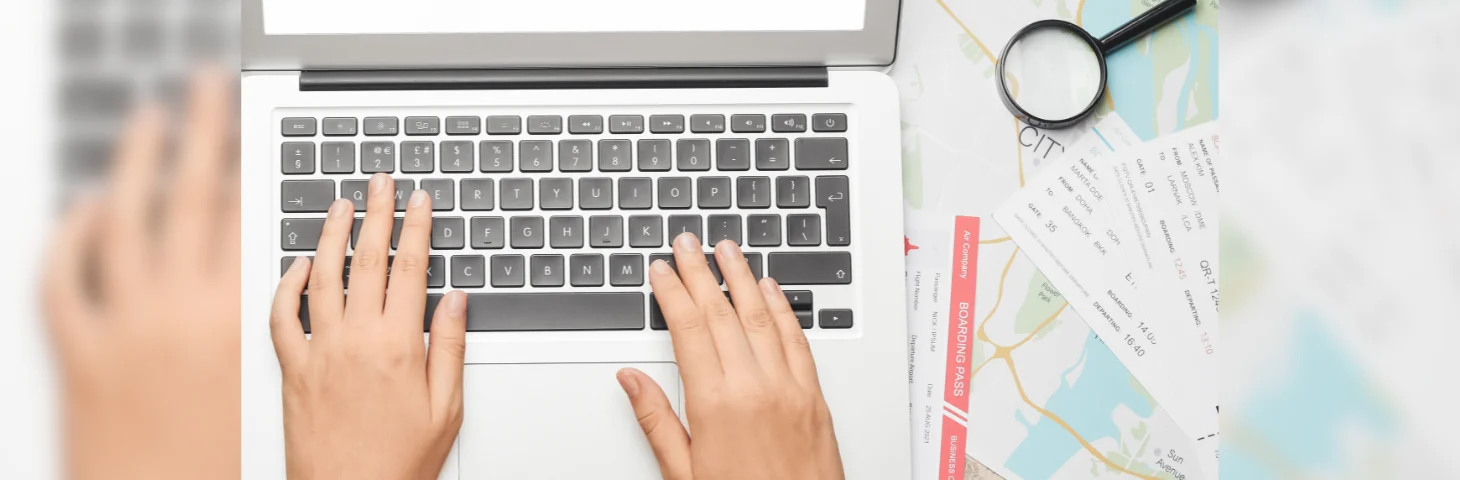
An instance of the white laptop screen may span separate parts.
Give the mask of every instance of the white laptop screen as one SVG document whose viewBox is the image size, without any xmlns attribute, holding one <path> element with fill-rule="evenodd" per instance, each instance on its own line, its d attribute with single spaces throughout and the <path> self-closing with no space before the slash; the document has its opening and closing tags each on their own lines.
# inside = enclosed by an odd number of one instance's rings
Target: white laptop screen
<svg viewBox="0 0 1460 480">
<path fill-rule="evenodd" d="M 265 35 L 406 34 L 595 32 L 836 31 L 856 31 L 864 28 L 866 0 L 411 0 L 263 0 L 263 21 Z"/>
</svg>

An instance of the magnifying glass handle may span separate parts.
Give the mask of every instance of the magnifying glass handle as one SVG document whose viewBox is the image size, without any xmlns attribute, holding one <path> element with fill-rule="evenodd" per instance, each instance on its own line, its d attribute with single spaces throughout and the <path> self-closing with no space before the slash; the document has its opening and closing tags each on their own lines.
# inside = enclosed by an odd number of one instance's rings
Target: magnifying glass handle
<svg viewBox="0 0 1460 480">
<path fill-rule="evenodd" d="M 1117 28 L 1103 37 L 1099 40 L 1102 52 L 1108 54 L 1129 42 L 1146 34 L 1163 24 L 1180 16 L 1197 5 L 1197 0 L 1166 0 Z"/>
</svg>

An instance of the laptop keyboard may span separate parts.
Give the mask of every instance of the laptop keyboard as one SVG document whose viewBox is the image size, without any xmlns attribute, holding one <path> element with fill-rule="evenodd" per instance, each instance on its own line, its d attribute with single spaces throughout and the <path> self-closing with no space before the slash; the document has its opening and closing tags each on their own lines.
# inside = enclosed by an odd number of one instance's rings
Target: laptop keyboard
<svg viewBox="0 0 1460 480">
<path fill-rule="evenodd" d="M 356 206 L 355 233 L 362 223 L 369 175 L 381 172 L 395 176 L 396 248 L 402 213 L 412 190 L 423 189 L 432 197 L 433 214 L 426 323 L 446 287 L 469 292 L 468 331 L 664 330 L 664 320 L 647 287 L 646 266 L 659 258 L 674 263 L 669 244 L 685 231 L 702 238 L 713 273 L 723 283 L 710 248 L 727 239 L 742 245 L 755 277 L 771 276 L 784 286 L 803 328 L 851 328 L 853 312 L 847 308 L 817 308 L 810 286 L 851 285 L 853 277 L 847 114 L 840 113 L 795 113 L 787 114 L 733 114 L 410 116 L 287 116 L 279 124 L 280 275 L 298 255 L 311 255 L 317 247 L 326 212 L 336 197 L 352 200 Z M 308 329 L 307 302 L 300 314 Z M 343 279 L 348 289 L 348 265 Z"/>
</svg>

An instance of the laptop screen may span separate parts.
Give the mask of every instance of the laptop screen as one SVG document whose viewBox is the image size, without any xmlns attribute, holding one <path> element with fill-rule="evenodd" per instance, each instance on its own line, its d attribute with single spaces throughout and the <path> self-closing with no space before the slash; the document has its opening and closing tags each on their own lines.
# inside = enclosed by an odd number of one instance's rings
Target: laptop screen
<svg viewBox="0 0 1460 480">
<path fill-rule="evenodd" d="M 654 32 L 855 31 L 864 29 L 866 0 L 413 0 L 263 0 L 263 25 L 265 35 L 431 34 L 478 33 L 619 32 Z"/>
</svg>

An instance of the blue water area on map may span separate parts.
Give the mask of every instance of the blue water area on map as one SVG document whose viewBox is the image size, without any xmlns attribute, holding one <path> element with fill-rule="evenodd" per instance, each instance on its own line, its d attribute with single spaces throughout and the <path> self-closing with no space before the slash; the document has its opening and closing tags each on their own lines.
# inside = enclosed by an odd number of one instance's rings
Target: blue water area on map
<svg viewBox="0 0 1460 480">
<path fill-rule="evenodd" d="M 1120 431 L 1113 419 L 1113 413 L 1119 405 L 1124 405 L 1140 417 L 1150 417 L 1154 407 L 1144 394 L 1140 393 L 1132 386 L 1131 375 L 1104 343 L 1092 332 L 1087 339 L 1080 361 L 1061 373 L 1061 385 L 1044 405 L 1045 409 L 1057 415 L 1088 441 L 1104 438 L 1119 438 Z M 1041 415 L 1032 421 L 1016 414 L 1016 419 L 1028 429 L 1029 433 L 1005 463 L 1005 467 L 1026 480 L 1040 480 L 1049 478 L 1083 447 L 1062 426 Z M 1066 379 L 1077 370 L 1079 374 L 1071 385 Z"/>
<path fill-rule="evenodd" d="M 1397 419 L 1383 399 L 1365 378 L 1353 354 L 1341 346 L 1322 320 L 1306 313 L 1298 315 L 1292 342 L 1288 347 L 1289 357 L 1278 362 L 1284 372 L 1261 388 L 1255 389 L 1256 395 L 1243 401 L 1235 422 L 1244 432 L 1244 437 L 1261 438 L 1260 447 L 1250 442 L 1222 441 L 1221 473 L 1223 477 L 1256 480 L 1290 478 L 1291 469 L 1320 477 L 1341 477 L 1349 463 L 1344 457 L 1343 439 L 1357 431 L 1364 432 L 1381 444 L 1394 437 Z M 1283 472 L 1277 471 L 1271 462 L 1261 459 L 1282 458 Z M 1263 452 L 1252 452 L 1251 448 L 1263 448 Z"/>
<path fill-rule="evenodd" d="M 1149 51 L 1143 52 L 1137 40 L 1107 57 L 1108 87 L 1117 111 L 1137 135 L 1147 141 L 1158 136 L 1155 113 L 1157 81 L 1153 56 Z M 1197 23 L 1193 14 L 1189 13 L 1180 19 L 1161 28 L 1177 28 L 1184 46 L 1189 49 L 1188 58 L 1205 59 L 1204 69 L 1194 65 L 1189 68 L 1178 92 L 1162 92 L 1166 96 L 1176 95 L 1182 99 L 1189 98 L 1192 90 L 1200 78 L 1210 90 L 1213 98 L 1218 98 L 1217 31 Z M 1139 12 L 1133 11 L 1130 0 L 1089 0 L 1083 8 L 1082 25 L 1095 36 L 1102 36 L 1134 17 Z M 1177 131 L 1185 127 L 1185 120 L 1188 116 L 1189 101 L 1177 101 Z M 1217 109 L 1218 102 L 1212 101 L 1209 108 Z M 1211 118 L 1218 118 L 1218 112 L 1214 110 Z M 1204 53 L 1201 40 L 1206 40 Z"/>
</svg>

